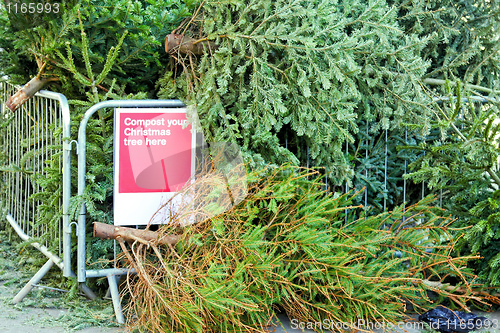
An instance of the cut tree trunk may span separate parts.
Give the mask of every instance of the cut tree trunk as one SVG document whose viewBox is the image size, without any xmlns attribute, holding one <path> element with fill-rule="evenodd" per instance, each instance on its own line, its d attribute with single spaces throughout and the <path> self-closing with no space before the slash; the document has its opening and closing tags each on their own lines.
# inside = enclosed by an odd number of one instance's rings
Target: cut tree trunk
<svg viewBox="0 0 500 333">
<path fill-rule="evenodd" d="M 179 236 L 175 235 L 162 235 L 158 232 L 147 230 L 143 230 L 125 227 L 120 227 L 98 222 L 94 222 L 94 236 L 103 239 L 122 239 L 130 243 L 137 241 L 142 243 L 146 243 L 150 242 L 154 244 L 163 245 L 173 245 L 179 240 Z"/>
<path fill-rule="evenodd" d="M 208 50 L 214 50 L 217 48 L 214 42 L 211 42 L 203 39 L 199 40 L 186 36 L 172 33 L 167 35 L 165 39 L 165 51 L 170 54 L 177 52 L 185 54 L 192 53 L 198 55 L 202 54 Z"/>
<path fill-rule="evenodd" d="M 35 77 L 27 83 L 18 91 L 14 95 L 10 96 L 6 104 L 6 105 L 11 111 L 15 111 L 17 109 L 28 100 L 37 92 L 43 88 L 51 79 L 44 79 L 37 77 Z"/>
</svg>

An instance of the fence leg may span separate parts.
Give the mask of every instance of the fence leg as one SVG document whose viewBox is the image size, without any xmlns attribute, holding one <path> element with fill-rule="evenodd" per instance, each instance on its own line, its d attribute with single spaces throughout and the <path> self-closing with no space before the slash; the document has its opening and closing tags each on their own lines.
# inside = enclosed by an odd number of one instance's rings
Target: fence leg
<svg viewBox="0 0 500 333">
<path fill-rule="evenodd" d="M 116 275 L 108 275 L 107 278 L 108 279 L 109 289 L 111 293 L 112 300 L 115 313 L 116 319 L 119 324 L 123 324 L 125 323 L 125 319 L 122 310 L 120 297 L 118 287 Z"/>
<path fill-rule="evenodd" d="M 85 283 L 80 283 L 80 289 L 86 296 L 88 298 L 91 300 L 93 300 L 97 299 L 97 295 L 92 291 L 92 289 L 88 287 Z M 72 277 L 76 277 L 73 272 Z"/>
<path fill-rule="evenodd" d="M 54 263 L 52 259 L 49 259 L 40 269 L 30 280 L 13 299 L 13 303 L 17 304 L 17 303 L 21 302 L 24 297 L 30 292 L 33 287 L 34 284 L 37 284 L 50 269 L 53 265 Z"/>
</svg>

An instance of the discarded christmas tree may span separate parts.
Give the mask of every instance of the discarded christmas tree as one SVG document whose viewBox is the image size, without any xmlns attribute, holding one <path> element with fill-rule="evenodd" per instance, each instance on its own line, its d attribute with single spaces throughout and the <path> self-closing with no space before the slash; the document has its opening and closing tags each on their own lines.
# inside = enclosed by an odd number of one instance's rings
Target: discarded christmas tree
<svg viewBox="0 0 500 333">
<path fill-rule="evenodd" d="M 494 122 L 497 116 L 499 76 L 498 39 L 500 5 L 496 2 L 460 1 L 441 0 L 430 2 L 402 1 L 354 1 L 344 2 L 248 1 L 226 3 L 204 1 L 189 19 L 166 37 L 166 50 L 172 57 L 171 68 L 159 82 L 161 98 L 179 98 L 197 108 L 209 138 L 239 142 L 252 166 L 290 162 L 304 166 L 322 166 L 332 188 L 345 186 L 371 189 L 366 202 L 381 211 L 387 206 L 391 208 L 405 200 L 416 202 L 425 193 L 442 190 L 443 202 L 449 213 L 460 219 L 454 224 L 461 227 L 476 224 L 460 244 L 465 253 L 479 253 L 488 260 L 475 261 L 481 279 L 491 287 L 500 290 L 498 242 L 499 235 L 496 193 L 500 180 L 497 174 L 498 147 Z M 418 190 L 408 190 L 400 179 L 410 164 L 416 172 L 411 179 L 420 182 Z M 488 103 L 483 106 L 453 102 L 470 96 L 472 100 Z M 460 86 L 460 81 L 464 82 L 462 91 L 455 94 L 448 88 Z M 387 151 L 383 153 L 384 135 L 388 135 Z M 402 145 L 416 148 L 400 150 Z M 389 154 L 387 163 L 380 157 Z"/>
<path fill-rule="evenodd" d="M 398 23 L 398 8 L 389 6 L 385 1 L 313 2 L 260 0 L 225 2 L 203 1 L 198 9 L 166 38 L 166 49 L 172 59 L 171 67 L 160 81 L 159 98 L 178 98 L 196 107 L 208 141 L 238 142 L 252 167 L 272 163 L 277 165 L 288 162 L 304 166 L 324 166 L 333 184 L 342 184 L 351 179 L 352 169 L 344 149 L 346 140 L 353 142 L 360 120 L 373 121 L 372 129 L 396 127 L 406 119 L 421 118 L 426 110 L 413 102 L 425 96 L 418 81 L 429 65 L 418 56 L 431 36 L 421 38 L 414 34 L 405 35 Z"/>
<path fill-rule="evenodd" d="M 429 206 L 430 198 L 408 208 L 404 214 L 401 207 L 394 211 L 365 218 L 360 208 L 351 205 L 352 195 L 337 196 L 321 190 L 322 183 L 313 171 L 284 166 L 275 170 L 268 176 L 270 169 L 250 174 L 251 187 L 249 196 L 235 208 L 198 224 L 180 228 L 176 221 L 190 215 L 189 210 L 179 212 L 170 223 L 160 229 L 159 234 L 174 234 L 180 237 L 175 246 L 158 246 L 153 242 L 137 242 L 130 246 L 121 243 L 126 264 L 135 268 L 137 276 L 128 276 L 130 325 L 156 332 L 223 332 L 228 331 L 261 332 L 277 311 L 285 311 L 290 318 L 305 322 L 346 323 L 351 326 L 359 320 L 393 322 L 403 317 L 406 303 L 425 309 L 431 305 L 426 292 L 430 290 L 453 301 L 457 306 L 467 308 L 467 301 L 484 302 L 484 297 L 473 290 L 473 274 L 464 268 L 471 257 L 454 258 L 449 255 L 453 248 L 448 219 L 439 216 L 439 210 Z M 447 277 L 454 277 L 456 286 L 452 287 L 442 282 Z M 358 214 L 360 219 L 352 220 Z"/>
</svg>

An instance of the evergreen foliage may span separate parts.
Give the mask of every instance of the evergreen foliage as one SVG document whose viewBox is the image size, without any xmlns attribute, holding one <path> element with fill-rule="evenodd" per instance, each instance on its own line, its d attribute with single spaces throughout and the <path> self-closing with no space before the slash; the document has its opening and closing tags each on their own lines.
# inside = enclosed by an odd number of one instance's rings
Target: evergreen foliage
<svg viewBox="0 0 500 333">
<path fill-rule="evenodd" d="M 488 229 L 493 217 L 476 218 L 484 209 L 470 209 L 494 200 L 488 184 L 498 184 L 493 162 L 498 154 L 492 148 L 470 143 L 481 123 L 496 118 L 493 114 L 464 123 L 460 120 L 452 121 L 461 106 L 446 107 L 432 100 L 455 96 L 440 88 L 449 78 L 451 87 L 464 82 L 467 94 L 496 96 L 499 84 L 499 3 L 486 1 L 400 1 L 342 2 L 311 2 L 307 4 L 291 1 L 273 2 L 253 1 L 222 3 L 206 1 L 188 23 L 176 29 L 200 41 L 214 41 L 202 56 L 172 54 L 178 66 L 177 72 L 167 73 L 160 83 L 160 97 L 178 97 L 196 106 L 206 130 L 215 139 L 237 141 L 243 146 L 253 166 L 289 162 L 300 165 L 323 166 L 336 191 L 341 186 L 369 188 L 366 202 L 380 212 L 385 201 L 388 208 L 402 203 L 402 184 L 389 177 L 401 176 L 405 161 L 420 169 L 410 178 L 416 182 L 425 182 L 425 187 L 407 187 L 406 200 L 412 203 L 430 190 L 443 190 L 445 203 L 459 226 L 476 225 L 465 239 L 463 250 L 480 251 L 487 259 L 496 257 L 496 227 Z M 498 280 L 491 274 L 497 267 L 497 259 L 488 264 L 483 260 L 478 267 L 482 280 L 498 288 Z M 389 184 L 384 184 L 386 168 L 381 152 L 385 147 L 381 139 L 389 128 L 387 172 Z M 463 146 L 461 152 L 450 150 L 446 158 L 438 154 L 449 140 Z M 459 123 L 470 135 L 462 140 L 454 129 Z M 365 198 L 358 196 L 355 203 L 365 203 Z M 410 144 L 414 149 L 401 149 Z"/>
<path fill-rule="evenodd" d="M 28 82 L 30 76 L 40 75 L 58 80 L 59 84 L 51 86 L 52 90 L 63 93 L 69 98 L 84 99 L 85 85 L 81 85 L 83 80 L 92 82 L 93 73 L 103 72 L 112 46 L 122 44 L 120 52 L 115 54 L 116 62 L 112 68 L 106 68 L 109 72 L 103 85 L 98 87 L 103 93 L 115 78 L 120 89 L 128 93 L 153 92 L 155 81 L 163 71 L 167 58 L 162 51 L 162 42 L 166 34 L 187 15 L 192 11 L 195 1 L 189 0 L 164 2 L 121 0 L 116 1 L 102 0 L 70 1 L 71 6 L 64 6 L 69 2 L 62 2 L 60 14 L 33 27 L 19 30 L 13 18 L 8 16 L 6 10 L 2 10 L 0 17 L 0 59 L 1 75 L 7 75 L 13 83 L 22 84 Z M 65 53 L 69 47 L 75 57 L 75 63 L 71 66 L 61 60 L 61 53 Z M 76 83 L 70 73 L 73 66 L 82 71 L 80 79 Z M 91 71 L 85 66 L 85 58 L 95 64 Z M 81 38 L 80 22 L 86 35 L 86 44 Z"/>
<path fill-rule="evenodd" d="M 423 133 L 425 142 L 411 144 L 420 157 L 412 166 L 414 171 L 410 177 L 415 181 L 425 181 L 432 189 L 442 191 L 444 207 L 448 209 L 448 213 L 457 218 L 455 225 L 459 227 L 471 227 L 461 239 L 462 232 L 457 234 L 461 253 L 479 253 L 485 258 L 472 263 L 482 282 L 499 291 L 500 286 L 499 269 L 499 221 L 497 217 L 497 190 L 500 185 L 498 174 L 498 158 L 499 154 L 497 141 L 498 103 L 498 93 L 500 85 L 499 48 L 500 32 L 500 3 L 493 1 L 453 1 L 443 0 L 428 2 L 408 0 L 404 1 L 389 1 L 394 5 L 398 4 L 400 21 L 406 31 L 424 36 L 434 32 L 439 36 L 430 42 L 420 57 L 432 63 L 422 82 L 441 87 L 429 88 L 429 96 L 451 100 L 426 104 L 433 110 L 429 125 Z M 472 103 L 473 97 L 486 97 L 487 103 Z M 422 122 L 411 121 L 412 127 L 421 128 Z M 469 99 L 469 104 L 462 101 L 464 97 Z"/>
<path fill-rule="evenodd" d="M 136 243 L 128 249 L 123 246 L 126 256 L 138 273 L 137 278 L 130 276 L 128 281 L 131 297 L 132 322 L 141 330 L 159 332 L 263 332 L 271 317 L 281 309 L 290 317 L 302 322 L 356 323 L 360 320 L 394 322 L 403 316 L 405 301 L 425 310 L 430 304 L 426 291 L 431 289 L 444 297 L 451 296 L 448 291 L 430 287 L 425 281 L 438 281 L 451 276 L 466 287 L 472 275 L 466 264 L 471 257 L 449 257 L 451 235 L 450 220 L 439 216 L 440 210 L 428 206 L 432 199 L 427 198 L 403 212 L 403 207 L 375 216 L 352 219 L 359 207 L 353 206 L 351 193 L 340 196 L 321 190 L 322 182 L 317 173 L 288 166 L 282 166 L 274 170 L 261 170 L 248 176 L 252 185 L 248 197 L 233 210 L 179 231 L 174 224 L 162 227 L 161 233 L 182 233 L 181 240 L 173 247 L 158 248 L 153 243 Z M 451 298 L 459 305 L 471 298 L 457 289 Z M 422 221 L 413 226 L 400 223 L 404 215 Z M 179 213 L 181 217 L 192 213 L 187 211 Z"/>
<path fill-rule="evenodd" d="M 432 190 L 443 190 L 447 213 L 457 217 L 457 226 L 473 225 L 461 242 L 462 253 L 479 252 L 486 258 L 475 265 L 483 282 L 499 288 L 498 263 L 498 179 L 496 165 L 499 149 L 496 137 L 497 104 L 479 105 L 461 103 L 461 98 L 487 94 L 495 99 L 499 88 L 499 3 L 494 1 L 408 0 L 333 1 L 255 0 L 205 1 L 90 0 L 69 6 L 57 17 L 38 26 L 17 31 L 4 11 L 0 13 L 0 72 L 20 85 L 36 74 L 59 81 L 49 88 L 66 94 L 72 104 L 73 138 L 82 114 L 91 105 L 109 98 L 142 98 L 154 96 L 158 88 L 160 98 L 179 98 L 197 108 L 208 141 L 234 141 L 241 146 L 252 168 L 270 164 L 276 167 L 285 163 L 324 167 L 332 190 L 337 191 L 347 183 L 350 189 L 368 188 L 367 202 L 380 214 L 385 206 L 392 208 L 403 204 L 401 175 L 406 161 L 414 170 L 411 179 L 425 182 Z M 79 205 L 85 200 L 90 218 L 111 223 L 112 199 L 112 114 L 108 109 L 89 122 L 87 189 L 83 196 L 74 198 L 71 209 L 77 215 Z M 60 216 L 52 204 L 61 195 L 53 189 L 60 176 L 54 168 L 46 178 L 32 178 L 45 189 L 39 196 L 43 213 L 37 224 L 50 224 Z M 163 54 L 163 38 L 174 29 L 205 44 L 205 53 L 198 55 L 173 52 L 170 56 Z M 111 243 L 94 240 L 87 255 L 91 262 L 110 255 Z M 382 215 L 376 215 L 356 223 L 364 228 L 374 228 Z M 406 200 L 415 203 L 422 193 L 415 187 L 407 189 Z M 357 205 L 366 201 L 362 195 L 340 199 Z M 387 186 L 385 182 L 385 130 L 388 135 Z M 380 236 L 362 229 L 360 242 Z M 351 221 L 363 216 L 364 211 L 352 209 Z M 451 102 L 435 103 L 432 98 L 444 96 Z M 210 220 L 197 232 L 209 233 Z M 56 155 L 47 165 L 55 165 Z"/>
<path fill-rule="evenodd" d="M 417 0 L 388 0 L 389 4 L 399 7 L 399 22 L 407 33 L 415 33 L 422 37 L 433 33 L 437 33 L 437 38 L 432 39 L 421 54 L 422 58 L 432 63 L 425 78 L 440 78 L 453 80 L 458 79 L 466 83 L 473 83 L 492 88 L 498 86 L 499 72 L 498 63 L 499 59 L 498 50 L 500 14 L 500 5 L 497 1 L 471 0 L 454 1 L 450 0 L 423 1 Z"/>
<path fill-rule="evenodd" d="M 426 73 L 429 63 L 418 57 L 432 37 L 419 38 L 416 34 L 405 34 L 399 25 L 397 8 L 388 6 L 385 1 L 316 1 L 306 2 L 286 0 L 282 1 L 235 1 L 227 2 L 205 1 L 190 21 L 176 30 L 201 41 L 213 41 L 217 47 L 208 47 L 204 55 L 199 56 L 174 53 L 178 71 L 167 72 L 160 82 L 160 98 L 180 98 L 187 103 L 196 106 L 208 140 L 239 142 L 253 167 L 270 163 L 277 165 L 288 162 L 305 165 L 309 157 L 312 165 L 326 167 L 328 175 L 335 184 L 341 184 L 352 177 L 352 168 L 343 149 L 345 140 L 353 141 L 360 119 L 373 122 L 369 132 L 401 126 L 402 121 L 421 117 L 424 110 L 414 101 L 423 99 L 423 92 L 418 80 Z"/>
<path fill-rule="evenodd" d="M 474 265 L 482 282 L 496 289 L 500 288 L 500 254 L 498 250 L 500 238 L 500 220 L 498 216 L 498 200 L 500 181 L 498 174 L 500 151 L 498 132 L 500 112 L 497 103 L 473 102 L 473 95 L 459 83 L 453 89 L 448 83 L 442 90 L 448 95 L 449 101 L 435 106 L 440 112 L 439 121 L 432 122 L 434 131 L 441 134 L 436 140 L 412 147 L 426 152 L 410 166 L 415 170 L 407 176 L 418 181 L 427 181 L 430 187 L 444 191 L 444 206 L 457 220 L 456 227 L 471 227 L 459 241 L 457 249 L 461 249 L 462 253 L 479 253 L 485 259 L 476 261 Z M 468 96 L 467 102 L 463 101 L 462 96 Z"/>
</svg>

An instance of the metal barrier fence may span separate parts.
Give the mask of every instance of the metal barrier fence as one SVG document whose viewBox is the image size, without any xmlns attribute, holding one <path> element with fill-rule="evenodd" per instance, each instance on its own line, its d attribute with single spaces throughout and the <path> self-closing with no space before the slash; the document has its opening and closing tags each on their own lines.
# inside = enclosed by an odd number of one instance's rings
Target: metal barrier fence
<svg viewBox="0 0 500 333">
<path fill-rule="evenodd" d="M 109 285 L 109 291 L 111 295 L 116 318 L 118 323 L 124 323 L 125 319 L 122 312 L 120 297 L 117 282 L 117 277 L 132 271 L 131 269 L 118 268 L 98 269 L 87 269 L 86 264 L 86 230 L 87 228 L 85 203 L 82 204 L 78 220 L 77 227 L 77 272 L 78 282 L 83 283 L 89 278 L 106 277 Z M 86 169 L 87 165 L 86 156 L 86 132 L 88 121 L 97 111 L 107 108 L 176 108 L 185 106 L 180 100 L 110 100 L 96 104 L 86 111 L 79 127 L 77 148 L 78 160 L 78 195 L 83 195 L 86 185 Z"/>
<path fill-rule="evenodd" d="M 4 135 L 0 138 L 4 157 L 6 161 L 3 168 L 3 185 L 5 189 L 2 193 L 1 200 L 6 210 L 28 236 L 38 238 L 48 235 L 51 240 L 55 240 L 56 252 L 60 258 L 63 252 L 62 239 L 62 221 L 57 225 L 50 228 L 46 225 L 37 225 L 40 213 L 38 209 L 39 201 L 31 197 L 41 191 L 40 185 L 34 181 L 34 177 L 44 175 L 46 166 L 45 162 L 52 158 L 59 151 L 57 147 L 62 145 L 63 134 L 55 135 L 55 131 L 63 127 L 63 118 L 69 124 L 69 110 L 65 99 L 56 100 L 57 96 L 53 93 L 42 92 L 24 105 L 21 110 L 13 113 L 8 109 L 2 109 L 2 115 L 6 126 L 3 131 Z M 7 83 L 1 83 L 3 101 L 15 92 L 15 87 Z M 62 155 L 57 162 L 60 171 L 62 172 Z M 62 208 L 62 197 L 56 202 L 60 211 Z M 62 191 L 62 183 L 56 190 Z M 48 240 L 45 240 L 44 245 L 48 247 Z"/>
<path fill-rule="evenodd" d="M 394 176 L 389 175 L 388 157 L 389 157 L 388 147 L 392 144 L 405 145 L 410 145 L 408 138 L 410 132 L 406 129 L 402 129 L 399 134 L 405 137 L 404 142 L 396 140 L 388 136 L 389 130 L 380 130 L 374 134 L 370 134 L 366 125 L 363 129 L 360 125 L 360 131 L 364 131 L 366 139 L 360 139 L 353 143 L 346 141 L 343 146 L 344 156 L 351 156 L 359 161 L 352 162 L 355 172 L 360 180 L 351 179 L 351 187 L 345 180 L 339 183 L 328 177 L 325 167 L 312 167 L 321 170 L 320 172 L 323 176 L 324 190 L 351 194 L 360 192 L 359 197 L 361 198 L 359 203 L 369 210 L 374 207 L 369 202 L 377 196 L 382 196 L 380 208 L 384 210 L 390 210 L 397 206 L 401 205 L 404 207 L 411 201 L 415 202 L 426 197 L 430 194 L 438 195 L 439 206 L 442 206 L 443 193 L 442 190 L 436 192 L 429 189 L 425 181 L 418 184 L 419 188 L 419 195 L 409 195 L 410 182 L 403 176 L 409 173 L 409 160 L 403 157 L 398 158 L 398 162 L 402 170 L 401 177 L 397 180 L 401 182 L 401 195 L 400 200 L 389 205 L 387 197 L 390 193 L 389 183 L 394 182 Z M 302 161 L 302 166 L 306 168 L 310 168 L 312 164 L 309 152 L 309 147 L 305 146 L 305 161 Z M 382 185 L 377 188 L 370 188 L 367 183 L 369 178 L 373 176 L 373 180 L 380 182 Z M 381 146 L 377 147 L 371 146 L 370 140 L 377 140 L 370 136 L 380 137 Z M 381 160 L 382 167 L 376 167 L 373 163 L 372 159 L 377 159 Z M 288 140 L 285 138 L 285 147 L 288 147 Z M 425 142 L 425 138 L 420 138 L 419 142 Z M 378 169 L 376 173 L 373 169 Z"/>
<path fill-rule="evenodd" d="M 0 192 L 0 203 L 7 220 L 23 240 L 38 240 L 30 243 L 48 257 L 48 261 L 15 297 L 14 302 L 20 302 L 32 288 L 34 284 L 38 283 L 54 264 L 62 270 L 65 277 L 76 276 L 71 270 L 71 237 L 68 212 L 71 193 L 71 163 L 70 146 L 64 139 L 70 137 L 70 118 L 68 102 L 64 95 L 48 91 L 41 91 L 14 112 L 4 106 L 8 97 L 16 92 L 17 88 L 6 82 L 0 82 L 1 100 L 2 104 L 1 115 L 2 119 L 0 141 L 2 163 L 1 172 L 2 188 Z M 52 225 L 37 223 L 41 217 L 40 202 L 37 197 L 43 189 L 37 180 L 45 176 L 50 168 L 58 167 L 58 172 L 63 176 L 60 184 L 52 184 L 55 197 L 55 213 Z M 83 291 L 91 298 L 96 297 L 86 286 L 82 286 Z M 52 165 L 47 164 L 52 161 Z"/>
<path fill-rule="evenodd" d="M 77 264 L 78 276 L 71 271 L 71 231 L 69 216 L 69 207 L 71 196 L 71 142 L 69 106 L 64 95 L 48 91 L 40 91 L 17 111 L 13 113 L 3 105 L 8 97 L 16 92 L 17 88 L 7 82 L 0 82 L 1 100 L 1 118 L 0 143 L 2 150 L 0 157 L 2 187 L 0 195 L 0 205 L 7 220 L 23 241 L 44 239 L 44 244 L 36 241 L 29 243 L 49 258 L 43 266 L 14 298 L 15 303 L 20 302 L 51 268 L 55 264 L 62 270 L 65 277 L 77 277 L 83 292 L 90 298 L 96 298 L 95 294 L 85 285 L 86 278 L 107 277 L 118 323 L 124 323 L 116 277 L 129 272 L 129 270 L 116 268 L 94 270 L 86 268 L 86 222 L 85 205 L 82 205 L 78 221 L 71 224 L 77 224 Z M 107 101 L 95 105 L 87 111 L 80 125 L 77 147 L 78 159 L 78 195 L 82 194 L 85 188 L 86 158 L 86 125 L 91 116 L 97 111 L 104 108 L 127 107 L 180 107 L 185 105 L 181 101 L 144 100 L 127 100 L 123 101 Z M 34 178 L 43 177 L 47 171 L 47 161 L 54 160 L 55 155 L 62 180 L 60 184 L 55 184 L 55 192 L 62 192 L 55 208 L 60 214 L 61 218 L 55 221 L 55 225 L 37 224 L 40 214 L 40 201 L 35 198 L 43 190 Z"/>
</svg>

